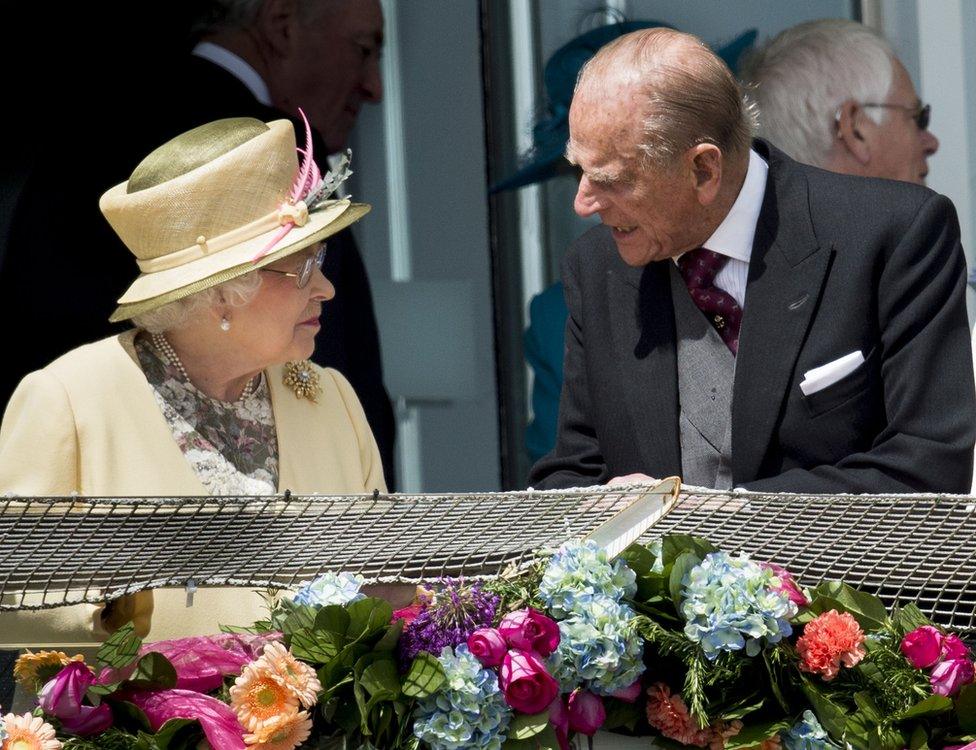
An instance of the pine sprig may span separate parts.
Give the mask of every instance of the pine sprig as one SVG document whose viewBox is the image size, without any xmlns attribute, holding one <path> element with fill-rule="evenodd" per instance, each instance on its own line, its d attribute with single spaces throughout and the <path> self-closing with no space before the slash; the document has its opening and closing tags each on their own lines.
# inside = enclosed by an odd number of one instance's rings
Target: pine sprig
<svg viewBox="0 0 976 750">
<path fill-rule="evenodd" d="M 499 617 L 506 613 L 529 607 L 545 611 L 545 605 L 539 596 L 539 590 L 546 563 L 545 559 L 539 558 L 531 562 L 527 569 L 520 569 L 514 566 L 510 566 L 497 577 L 486 581 L 483 586 L 483 590 L 501 597 L 496 611 Z"/>
</svg>

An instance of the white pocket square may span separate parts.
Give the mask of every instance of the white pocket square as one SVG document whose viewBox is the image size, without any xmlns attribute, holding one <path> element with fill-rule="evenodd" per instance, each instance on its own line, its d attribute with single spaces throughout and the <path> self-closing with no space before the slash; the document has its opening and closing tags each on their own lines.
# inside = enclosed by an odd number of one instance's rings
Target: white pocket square
<svg viewBox="0 0 976 750">
<path fill-rule="evenodd" d="M 803 395 L 807 396 L 822 390 L 839 381 L 856 370 L 865 360 L 863 354 L 859 351 L 854 351 L 838 359 L 812 369 L 806 372 L 803 380 L 799 386 Z"/>
</svg>

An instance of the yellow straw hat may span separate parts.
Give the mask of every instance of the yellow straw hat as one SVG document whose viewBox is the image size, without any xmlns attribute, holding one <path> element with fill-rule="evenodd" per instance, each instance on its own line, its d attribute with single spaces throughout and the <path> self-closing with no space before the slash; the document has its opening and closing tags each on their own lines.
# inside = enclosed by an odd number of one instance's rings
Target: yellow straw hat
<svg viewBox="0 0 976 750">
<path fill-rule="evenodd" d="M 298 152 L 293 125 L 288 119 L 266 123 L 250 118 L 233 118 L 208 123 L 176 137 L 144 158 L 127 181 L 105 192 L 100 201 L 100 210 L 137 260 L 141 273 L 120 299 L 110 321 L 124 320 L 258 269 L 340 231 L 368 213 L 370 205 L 327 198 L 347 174 L 326 174 L 324 179 L 313 161 L 310 132 L 306 123 L 306 149 Z"/>
</svg>

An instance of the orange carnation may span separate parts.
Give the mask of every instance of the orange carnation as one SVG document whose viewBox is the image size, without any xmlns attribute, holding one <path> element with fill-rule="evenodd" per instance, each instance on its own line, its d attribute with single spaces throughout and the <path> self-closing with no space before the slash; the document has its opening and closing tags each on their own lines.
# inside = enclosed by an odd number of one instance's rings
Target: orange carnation
<svg viewBox="0 0 976 750">
<path fill-rule="evenodd" d="M 806 624 L 803 634 L 798 640 L 796 646 L 801 659 L 800 669 L 807 672 L 819 674 L 828 682 L 838 674 L 841 666 L 852 667 L 861 661 L 866 653 L 863 643 L 865 638 L 864 634 L 856 620 L 848 613 L 839 613 L 835 610 L 829 610 Z"/>
</svg>

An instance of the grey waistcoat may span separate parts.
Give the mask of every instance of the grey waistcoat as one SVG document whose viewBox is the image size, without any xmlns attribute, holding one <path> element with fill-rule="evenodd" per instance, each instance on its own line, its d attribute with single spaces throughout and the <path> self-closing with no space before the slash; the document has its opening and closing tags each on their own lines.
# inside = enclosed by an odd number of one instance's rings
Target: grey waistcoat
<svg viewBox="0 0 976 750">
<path fill-rule="evenodd" d="M 693 302 L 677 267 L 671 263 L 671 285 L 676 329 L 681 461 L 684 484 L 728 490 L 732 485 L 731 455 L 731 402 L 735 363 L 734 357 L 715 329 Z"/>
</svg>

